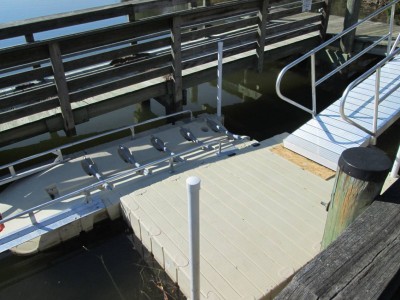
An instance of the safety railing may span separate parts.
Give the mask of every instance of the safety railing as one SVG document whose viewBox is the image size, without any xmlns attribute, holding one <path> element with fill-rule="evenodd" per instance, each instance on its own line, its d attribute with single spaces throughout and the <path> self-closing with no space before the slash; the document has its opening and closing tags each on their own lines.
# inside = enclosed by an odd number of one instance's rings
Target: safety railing
<svg viewBox="0 0 400 300">
<path fill-rule="evenodd" d="M 91 193 L 96 190 L 101 189 L 105 186 L 112 186 L 116 182 L 132 176 L 141 173 L 148 168 L 165 162 L 169 162 L 169 167 L 171 171 L 173 171 L 174 165 L 174 159 L 207 147 L 216 146 L 217 153 L 221 153 L 223 143 L 227 144 L 232 141 L 227 137 L 216 141 L 206 142 L 197 144 L 189 149 L 162 158 L 139 166 L 131 169 L 122 171 L 107 178 L 100 180 L 95 183 L 86 186 L 64 195 L 58 197 L 54 199 L 41 204 L 10 216 L 0 219 L 0 225 L 25 215 L 29 215 L 32 224 L 38 223 L 35 217 L 35 212 L 65 200 L 81 195 L 85 196 L 84 200 L 87 204 L 91 202 Z M 243 136 L 242 139 L 247 139 L 247 136 Z"/>
<path fill-rule="evenodd" d="M 340 114 L 343 119 L 354 126 L 358 128 L 371 135 L 372 139 L 372 143 L 376 143 L 375 142 L 377 135 L 377 131 L 378 115 L 379 105 L 388 97 L 400 87 L 400 82 L 395 85 L 384 93 L 384 95 L 381 95 L 380 87 L 381 75 L 381 68 L 389 61 L 394 57 L 400 53 L 400 48 L 395 49 L 398 42 L 400 38 L 400 33 L 394 44 L 392 50 L 389 55 L 382 60 L 377 64 L 348 85 L 343 94 L 341 98 L 340 105 Z M 374 106 L 373 116 L 372 123 L 372 131 L 354 121 L 345 114 L 345 106 L 347 98 L 351 90 L 364 80 L 376 72 L 375 81 Z"/>
<path fill-rule="evenodd" d="M 109 131 L 87 138 L 45 151 L 22 159 L 15 161 L 11 163 L 0 166 L 0 170 L 9 169 L 10 176 L 0 179 L 0 186 L 14 181 L 41 171 L 49 168 L 66 161 L 63 155 L 62 150 L 75 146 L 107 136 L 112 135 L 125 130 L 130 130 L 133 140 L 135 133 L 135 128 L 140 126 L 165 119 L 174 117 L 185 114 L 189 114 L 191 119 L 193 119 L 193 113 L 189 110 L 183 111 L 151 119 L 138 123 L 129 125 Z M 53 154 L 57 156 L 54 161 L 50 163 L 19 172 L 15 171 L 15 166 L 43 157 L 50 154 Z"/>
<path fill-rule="evenodd" d="M 316 114 L 316 105 L 317 101 L 316 96 L 316 87 L 349 65 L 383 41 L 387 39 L 387 54 L 389 54 L 391 48 L 395 13 L 395 6 L 400 0 L 395 0 L 380 8 L 362 20 L 354 24 L 342 32 L 336 35 L 327 41 L 292 62 L 282 69 L 277 78 L 276 85 L 276 91 L 279 97 L 283 100 L 309 113 L 314 117 Z M 318 80 L 316 78 L 316 73 L 315 54 L 352 31 L 367 21 L 377 16 L 383 12 L 390 9 L 391 11 L 388 33 L 379 38 L 370 45 L 330 72 Z M 283 77 L 288 71 L 308 58 L 311 60 L 311 85 L 312 107 L 311 109 L 298 103 L 294 100 L 287 97 L 282 94 L 281 87 Z"/>
</svg>

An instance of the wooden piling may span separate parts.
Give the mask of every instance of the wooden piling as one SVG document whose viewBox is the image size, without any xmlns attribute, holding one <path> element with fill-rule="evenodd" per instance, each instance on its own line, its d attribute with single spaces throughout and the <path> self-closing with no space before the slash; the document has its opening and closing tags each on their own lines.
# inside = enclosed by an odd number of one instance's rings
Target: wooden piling
<svg viewBox="0 0 400 300">
<path fill-rule="evenodd" d="M 346 149 L 342 154 L 339 159 L 337 172 L 329 206 L 328 214 L 321 246 L 321 249 L 325 249 L 332 242 L 371 204 L 380 193 L 382 187 L 391 167 L 391 162 L 387 155 L 382 151 L 376 148 L 369 148 L 357 147 Z"/>
<path fill-rule="evenodd" d="M 344 21 L 343 30 L 345 30 L 354 24 L 358 21 L 359 14 L 361 6 L 361 0 L 347 0 L 347 6 Z M 356 31 L 355 29 L 342 37 L 340 42 L 341 48 L 344 53 L 351 53 L 352 51 L 355 35 Z"/>
<path fill-rule="evenodd" d="M 63 65 L 59 44 L 55 42 L 49 44 L 49 50 L 55 81 L 62 114 L 64 123 L 64 130 L 68 136 L 75 135 L 76 133 L 75 123 L 72 111 L 69 94 L 68 88 Z"/>
</svg>

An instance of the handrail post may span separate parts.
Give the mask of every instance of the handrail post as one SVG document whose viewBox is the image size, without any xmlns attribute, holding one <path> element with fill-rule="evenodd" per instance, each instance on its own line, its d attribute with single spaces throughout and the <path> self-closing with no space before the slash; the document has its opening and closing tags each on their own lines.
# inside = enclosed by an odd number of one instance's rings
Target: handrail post
<svg viewBox="0 0 400 300">
<path fill-rule="evenodd" d="M 312 54 L 311 57 L 311 76 L 312 100 L 312 116 L 315 117 L 316 115 L 316 83 L 315 64 L 315 54 Z"/>
<path fill-rule="evenodd" d="M 76 135 L 76 131 L 74 118 L 71 106 L 69 93 L 63 64 L 62 59 L 60 48 L 58 42 L 53 42 L 49 44 L 49 50 L 52 68 L 54 74 L 54 78 L 57 90 L 64 126 L 65 133 L 69 136 Z"/>
<path fill-rule="evenodd" d="M 391 7 L 391 13 L 389 25 L 389 31 L 387 47 L 387 55 L 389 55 L 391 50 L 392 37 L 393 33 L 394 20 L 395 10 L 395 5 L 394 3 Z"/>
<path fill-rule="evenodd" d="M 189 238 L 189 248 L 190 252 L 189 256 L 190 262 L 191 286 L 191 300 L 200 300 L 200 237 L 199 214 L 199 197 L 200 185 L 201 181 L 198 177 L 192 176 L 186 179 L 188 202 Z"/>
<path fill-rule="evenodd" d="M 371 144 L 374 145 L 376 144 L 377 123 L 378 121 L 378 113 L 380 98 L 380 80 L 381 68 L 378 68 L 376 71 L 375 84 L 375 88 L 374 107 L 374 113 L 373 118 L 372 131 L 374 134 L 375 135 L 371 137 Z"/>
<path fill-rule="evenodd" d="M 222 116 L 222 78 L 223 58 L 223 41 L 221 38 L 218 42 L 218 60 L 217 81 L 217 114 L 218 120 L 220 120 L 221 122 Z"/>
<path fill-rule="evenodd" d="M 9 171 L 11 176 L 15 176 L 16 174 L 16 172 L 14 166 L 9 166 Z"/>
</svg>

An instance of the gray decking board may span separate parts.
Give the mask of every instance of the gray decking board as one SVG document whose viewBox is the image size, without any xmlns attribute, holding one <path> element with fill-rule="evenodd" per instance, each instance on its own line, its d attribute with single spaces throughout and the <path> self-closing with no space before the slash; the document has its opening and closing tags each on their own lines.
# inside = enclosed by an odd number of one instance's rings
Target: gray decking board
<svg viewBox="0 0 400 300">
<path fill-rule="evenodd" d="M 335 171 L 337 167 L 337 162 L 342 152 L 348 148 L 362 146 L 368 146 L 370 135 L 343 120 L 339 114 L 340 98 L 334 103 L 294 132 L 283 141 L 285 147 Z M 375 73 L 369 77 L 357 86 L 349 93 L 345 106 L 345 112 L 348 117 L 357 123 L 372 131 L 372 127 L 374 106 Z M 381 103 L 378 110 L 377 131 L 379 135 L 389 126 L 395 122 L 400 116 L 400 91 L 397 90 Z M 382 68 L 381 73 L 382 80 L 380 85 L 381 95 L 385 95 L 388 91 L 400 81 L 400 69 L 398 66 L 400 62 L 400 58 L 396 57 Z"/>
</svg>

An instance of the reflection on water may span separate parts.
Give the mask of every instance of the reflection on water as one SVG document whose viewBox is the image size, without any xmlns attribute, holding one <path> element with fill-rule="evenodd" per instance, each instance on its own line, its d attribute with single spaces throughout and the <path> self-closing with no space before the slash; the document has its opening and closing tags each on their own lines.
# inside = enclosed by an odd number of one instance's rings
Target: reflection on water
<svg viewBox="0 0 400 300">
<path fill-rule="evenodd" d="M 1 299 L 56 299 L 60 300 L 79 299 L 164 299 L 164 291 L 170 295 L 169 299 L 178 299 L 176 287 L 165 282 L 165 274 L 156 266 L 150 266 L 144 263 L 140 255 L 132 248 L 131 235 L 127 230 L 123 220 L 101 223 L 93 232 L 82 234 L 80 237 L 62 244 L 50 250 L 31 257 L 18 257 L 6 253 L 0 254 L 0 291 Z"/>
</svg>

